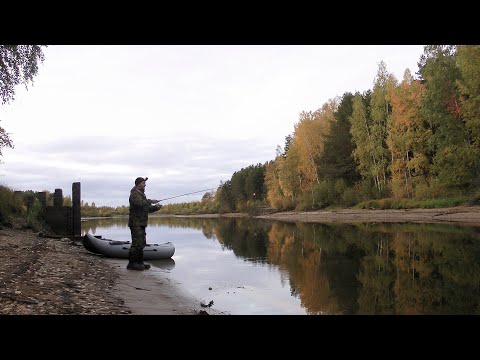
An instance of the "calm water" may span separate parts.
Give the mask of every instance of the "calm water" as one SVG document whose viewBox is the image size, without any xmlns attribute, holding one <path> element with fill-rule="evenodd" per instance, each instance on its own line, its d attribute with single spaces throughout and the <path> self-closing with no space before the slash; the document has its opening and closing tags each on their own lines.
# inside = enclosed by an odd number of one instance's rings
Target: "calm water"
<svg viewBox="0 0 480 360">
<path fill-rule="evenodd" d="M 154 264 L 153 270 L 165 273 L 192 294 L 208 303 L 213 300 L 215 309 L 234 314 L 480 314 L 480 228 L 433 224 L 326 224 L 290 223 L 243 219 L 207 219 L 150 217 L 147 232 L 147 243 L 172 242 L 177 250 L 168 266 Z M 97 219 L 82 222 L 82 235 L 87 232 L 116 240 L 131 240 L 127 219 Z"/>
</svg>

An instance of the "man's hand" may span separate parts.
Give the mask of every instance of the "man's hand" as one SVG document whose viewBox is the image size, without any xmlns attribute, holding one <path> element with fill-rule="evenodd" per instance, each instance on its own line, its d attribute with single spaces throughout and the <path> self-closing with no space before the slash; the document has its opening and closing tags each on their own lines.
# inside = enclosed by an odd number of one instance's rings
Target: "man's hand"
<svg viewBox="0 0 480 360">
<path fill-rule="evenodd" d="M 150 200 L 152 204 L 158 203 L 160 200 L 150 199 L 152 200 Z"/>
</svg>

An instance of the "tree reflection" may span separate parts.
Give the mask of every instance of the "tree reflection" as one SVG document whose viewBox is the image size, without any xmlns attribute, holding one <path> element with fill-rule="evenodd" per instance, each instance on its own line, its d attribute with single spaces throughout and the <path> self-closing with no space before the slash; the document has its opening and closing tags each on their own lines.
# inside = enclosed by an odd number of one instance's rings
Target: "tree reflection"
<svg viewBox="0 0 480 360">
<path fill-rule="evenodd" d="M 301 305 L 310 314 L 478 314 L 480 310 L 480 237 L 478 228 L 447 225 L 395 224 L 323 224 L 274 222 L 244 218 L 197 218 L 151 217 L 148 225 L 199 229 L 206 238 L 218 241 L 222 248 L 233 252 L 235 256 L 251 263 L 278 269 L 283 286 L 288 286 L 292 296 L 300 299 Z M 97 227 L 127 227 L 127 218 L 113 218 L 84 223 L 83 231 L 95 233 Z"/>
</svg>

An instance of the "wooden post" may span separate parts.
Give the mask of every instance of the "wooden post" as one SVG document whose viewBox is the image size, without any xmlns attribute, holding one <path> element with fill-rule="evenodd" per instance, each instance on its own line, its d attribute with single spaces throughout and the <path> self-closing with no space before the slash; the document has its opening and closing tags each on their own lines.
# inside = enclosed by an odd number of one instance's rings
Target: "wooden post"
<svg viewBox="0 0 480 360">
<path fill-rule="evenodd" d="M 72 185 L 72 208 L 73 230 L 73 235 L 76 236 L 80 236 L 81 234 L 81 206 L 80 208 L 81 200 L 81 189 L 80 182 L 74 182 Z"/>
<path fill-rule="evenodd" d="M 54 207 L 59 207 L 63 206 L 63 193 L 62 189 L 55 189 L 54 195 L 53 198 L 53 203 Z"/>
<path fill-rule="evenodd" d="M 37 192 L 37 198 L 39 199 L 40 203 L 41 204 L 43 209 L 45 209 L 47 205 L 47 196 L 45 191 L 41 192 Z"/>
</svg>

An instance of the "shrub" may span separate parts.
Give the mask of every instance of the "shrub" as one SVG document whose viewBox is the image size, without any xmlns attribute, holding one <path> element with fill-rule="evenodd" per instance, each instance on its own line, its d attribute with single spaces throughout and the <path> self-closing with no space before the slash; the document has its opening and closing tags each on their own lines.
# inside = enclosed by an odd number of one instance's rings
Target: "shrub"
<svg viewBox="0 0 480 360">
<path fill-rule="evenodd" d="M 348 188 L 344 190 L 344 191 L 340 196 L 340 205 L 348 207 L 352 206 L 356 204 L 360 201 L 360 198 L 358 192 L 355 188 Z"/>
<path fill-rule="evenodd" d="M 335 203 L 336 201 L 336 195 L 334 185 L 332 182 L 327 181 L 323 181 L 316 185 L 315 185 L 313 190 L 315 203 L 316 207 L 320 208 L 324 208 Z"/>
<path fill-rule="evenodd" d="M 0 224 L 4 224 L 9 223 L 11 217 L 23 215 L 25 212 L 25 208 L 23 205 L 22 199 L 15 194 L 13 190 L 5 186 L 0 185 Z"/>
</svg>

